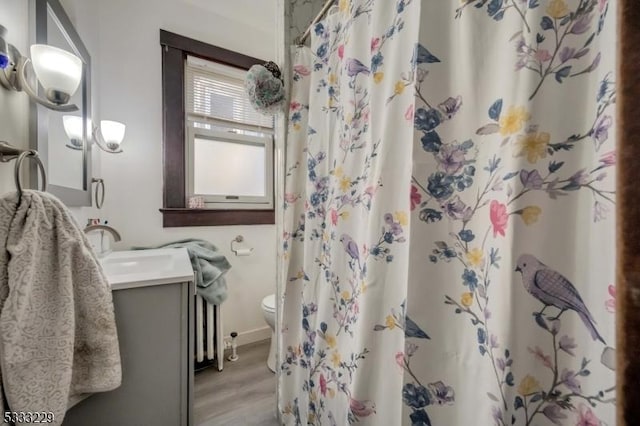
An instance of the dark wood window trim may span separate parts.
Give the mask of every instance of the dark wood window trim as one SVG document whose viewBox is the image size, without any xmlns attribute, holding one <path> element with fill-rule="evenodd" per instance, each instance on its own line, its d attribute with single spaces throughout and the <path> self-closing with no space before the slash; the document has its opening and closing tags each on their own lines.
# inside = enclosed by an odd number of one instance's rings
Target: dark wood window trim
<svg viewBox="0 0 640 426">
<path fill-rule="evenodd" d="M 163 216 L 163 227 L 206 226 L 264 224 L 275 224 L 275 210 L 230 210 L 192 209 L 186 208 L 185 132 L 184 65 L 188 54 L 194 56 L 247 70 L 253 65 L 264 63 L 265 61 L 172 33 L 164 30 L 160 30 L 160 43 L 162 47 L 163 135 L 163 208 L 159 209 Z"/>
</svg>

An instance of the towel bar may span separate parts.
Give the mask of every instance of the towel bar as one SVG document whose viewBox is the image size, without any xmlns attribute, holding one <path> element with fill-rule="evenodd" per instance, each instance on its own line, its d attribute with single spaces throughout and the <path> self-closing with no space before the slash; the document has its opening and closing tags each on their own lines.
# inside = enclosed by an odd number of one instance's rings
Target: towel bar
<svg viewBox="0 0 640 426">
<path fill-rule="evenodd" d="M 45 169 L 37 151 L 35 150 L 22 150 L 14 147 L 6 142 L 0 141 L 0 162 L 8 162 L 14 159 L 17 159 L 14 171 L 14 179 L 19 197 L 21 197 L 23 192 L 22 185 L 20 181 L 20 174 L 22 163 L 26 157 L 32 157 L 36 162 L 42 177 L 42 192 L 46 191 L 47 185 L 47 179 Z"/>
</svg>

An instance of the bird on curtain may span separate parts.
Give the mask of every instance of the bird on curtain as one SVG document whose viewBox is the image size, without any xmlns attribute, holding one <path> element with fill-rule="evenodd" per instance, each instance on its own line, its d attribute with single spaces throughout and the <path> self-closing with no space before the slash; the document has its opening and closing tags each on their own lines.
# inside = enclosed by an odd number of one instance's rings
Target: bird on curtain
<svg viewBox="0 0 640 426">
<path fill-rule="evenodd" d="M 368 75 L 370 72 L 369 68 L 357 59 L 355 58 L 348 58 L 346 65 L 347 75 L 350 77 L 355 77 L 361 73 Z"/>
<path fill-rule="evenodd" d="M 352 261 L 356 261 L 360 272 L 362 270 L 362 266 L 360 262 L 360 258 L 358 246 L 356 242 L 347 234 L 343 234 L 340 239 L 340 243 L 341 241 L 347 254 L 351 257 Z"/>
<path fill-rule="evenodd" d="M 550 319 L 554 320 L 559 318 L 566 310 L 572 310 L 577 313 L 589 331 L 594 340 L 598 340 L 606 344 L 604 340 L 597 330 L 592 316 L 578 292 L 571 282 L 561 274 L 545 265 L 534 256 L 530 254 L 523 254 L 518 259 L 515 271 L 521 273 L 523 284 L 527 292 L 544 304 L 543 309 L 535 315 L 541 318 L 542 314 L 547 307 L 552 306 L 559 308 L 560 311 L 556 317 Z"/>
<path fill-rule="evenodd" d="M 409 318 L 409 316 L 405 316 L 405 323 L 404 328 L 406 337 L 420 338 L 425 339 L 430 339 L 430 337 L 422 330 L 419 325 Z"/>
</svg>

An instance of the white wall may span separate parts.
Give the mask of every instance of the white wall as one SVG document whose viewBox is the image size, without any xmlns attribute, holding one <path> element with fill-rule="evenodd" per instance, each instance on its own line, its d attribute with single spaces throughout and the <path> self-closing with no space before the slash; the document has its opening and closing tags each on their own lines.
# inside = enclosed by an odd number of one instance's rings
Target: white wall
<svg viewBox="0 0 640 426">
<path fill-rule="evenodd" d="M 28 124 L 29 104 L 28 97 L 23 93 L 11 92 L 0 86 L 0 141 L 6 141 L 19 148 L 28 148 L 29 144 L 28 137 Z M 6 27 L 8 31 L 7 40 L 22 52 L 27 51 L 28 43 L 28 10 L 26 2 L 11 0 L 0 0 L 0 24 Z M 16 190 L 13 177 L 13 170 L 15 163 L 0 163 L 0 195 Z"/>
<path fill-rule="evenodd" d="M 98 33 L 99 47 L 90 52 L 99 60 L 97 99 L 102 118 L 125 122 L 127 126 L 122 155 L 101 154 L 102 176 L 106 181 L 107 196 L 102 216 L 121 233 L 123 240 L 116 248 L 124 249 L 134 246 L 153 246 L 185 238 L 203 238 L 216 244 L 234 266 L 227 276 L 230 298 L 222 305 L 225 335 L 237 330 L 241 336 L 240 343 L 269 337 L 269 331 L 263 319 L 260 304 L 263 297 L 275 292 L 276 258 L 276 242 L 275 226 L 196 227 L 188 228 L 162 228 L 162 215 L 158 210 L 162 205 L 162 135 L 161 50 L 158 30 L 163 29 L 265 60 L 272 60 L 275 55 L 275 31 L 269 31 L 275 21 L 275 2 L 248 0 L 217 0 L 213 1 L 193 0 L 112 0 L 108 1 L 90 0 L 100 18 L 91 30 Z M 236 257 L 230 253 L 230 241 L 238 234 L 243 235 L 247 244 L 255 248 L 252 257 Z"/>
</svg>

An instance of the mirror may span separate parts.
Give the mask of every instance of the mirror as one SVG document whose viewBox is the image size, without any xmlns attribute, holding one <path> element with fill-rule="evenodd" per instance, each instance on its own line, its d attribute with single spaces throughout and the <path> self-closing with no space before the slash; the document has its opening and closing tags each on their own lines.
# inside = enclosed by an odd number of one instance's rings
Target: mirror
<svg viewBox="0 0 640 426">
<path fill-rule="evenodd" d="M 30 8 L 32 35 L 31 44 L 45 44 L 63 49 L 78 56 L 83 61 L 83 75 L 80 86 L 69 102 L 78 106 L 78 110 L 70 113 L 57 112 L 36 104 L 31 104 L 31 123 L 30 136 L 32 148 L 38 150 L 45 165 L 49 182 L 49 191 L 58 197 L 68 206 L 91 206 L 90 180 L 91 176 L 91 151 L 90 55 L 58 0 L 30 0 Z M 31 179 L 34 183 L 39 177 L 32 169 Z M 39 94 L 43 90 L 39 87 Z"/>
</svg>

